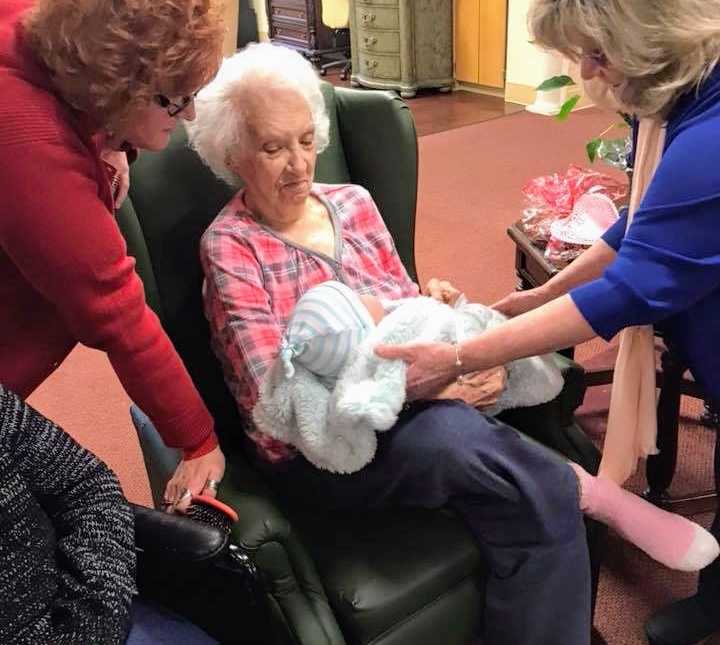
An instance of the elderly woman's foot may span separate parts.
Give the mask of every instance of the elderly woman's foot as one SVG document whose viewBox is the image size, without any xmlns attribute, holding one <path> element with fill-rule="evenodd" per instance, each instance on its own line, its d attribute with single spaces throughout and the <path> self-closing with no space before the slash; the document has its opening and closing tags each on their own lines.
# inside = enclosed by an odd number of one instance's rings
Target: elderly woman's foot
<svg viewBox="0 0 720 645">
<path fill-rule="evenodd" d="M 679 515 L 670 513 L 654 506 L 642 498 L 625 490 L 614 482 L 604 477 L 594 477 L 576 464 L 571 464 L 577 475 L 580 485 L 580 508 L 587 515 L 606 524 L 625 539 L 642 550 L 655 560 L 672 569 L 684 571 L 698 571 L 714 561 L 720 553 L 718 542 L 709 532 L 697 524 Z"/>
</svg>

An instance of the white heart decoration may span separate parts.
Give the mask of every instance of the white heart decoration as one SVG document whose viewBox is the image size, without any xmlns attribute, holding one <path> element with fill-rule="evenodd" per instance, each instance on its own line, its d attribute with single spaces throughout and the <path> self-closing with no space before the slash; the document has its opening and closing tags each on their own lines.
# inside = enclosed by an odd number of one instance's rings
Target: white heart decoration
<svg viewBox="0 0 720 645">
<path fill-rule="evenodd" d="M 567 217 L 553 221 L 550 228 L 552 237 L 562 242 L 589 246 L 596 242 L 618 218 L 618 211 L 613 201 L 608 197 L 601 193 L 588 192 L 581 196 L 575 203 L 571 214 Z"/>
</svg>

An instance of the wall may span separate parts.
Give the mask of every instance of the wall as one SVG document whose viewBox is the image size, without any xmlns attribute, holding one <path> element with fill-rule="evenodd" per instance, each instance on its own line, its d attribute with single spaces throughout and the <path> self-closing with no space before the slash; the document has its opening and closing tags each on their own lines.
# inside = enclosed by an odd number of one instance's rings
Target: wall
<svg viewBox="0 0 720 645">
<path fill-rule="evenodd" d="M 562 103 L 568 95 L 582 91 L 576 87 L 567 88 L 559 91 L 537 94 L 535 88 L 546 79 L 555 75 L 568 74 L 577 80 L 579 76 L 576 66 L 554 53 L 549 53 L 530 43 L 530 35 L 527 29 L 527 13 L 533 0 L 508 0 L 508 36 L 507 41 L 505 101 L 531 106 L 530 111 L 546 114 L 556 113 Z M 589 104 L 583 98 L 577 107 L 584 107 Z"/>
<path fill-rule="evenodd" d="M 534 88 L 548 77 L 561 73 L 563 64 L 557 56 L 547 53 L 529 42 L 530 38 L 527 28 L 526 16 L 532 0 L 508 0 L 508 31 L 506 65 L 506 90 L 505 97 L 507 101 L 519 103 L 526 105 L 533 103 L 535 99 L 535 92 Z"/>
</svg>

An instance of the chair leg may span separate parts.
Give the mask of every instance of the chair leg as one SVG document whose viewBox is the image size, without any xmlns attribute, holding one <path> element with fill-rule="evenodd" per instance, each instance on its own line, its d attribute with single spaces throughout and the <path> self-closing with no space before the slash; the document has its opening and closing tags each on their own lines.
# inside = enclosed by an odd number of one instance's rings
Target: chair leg
<svg viewBox="0 0 720 645">
<path fill-rule="evenodd" d="M 659 454 L 648 457 L 646 467 L 648 486 L 645 496 L 650 502 L 663 506 L 668 505 L 670 498 L 668 491 L 674 475 L 677 459 L 678 433 L 681 392 L 681 383 L 685 368 L 669 351 L 665 350 L 661 357 L 662 372 L 663 377 L 657 409 L 657 425 L 658 429 L 657 442 Z"/>
<path fill-rule="evenodd" d="M 322 64 L 320 68 L 320 74 L 324 76 L 327 72 L 327 70 L 336 67 L 343 67 L 343 73 L 345 73 L 344 69 L 348 66 L 349 61 L 346 59 L 339 59 L 341 60 L 336 60 L 328 63 Z"/>
<path fill-rule="evenodd" d="M 342 71 L 340 76 L 341 80 L 347 80 L 349 76 L 352 67 L 352 63 L 351 60 L 348 60 L 345 65 L 344 69 Z"/>
<path fill-rule="evenodd" d="M 699 421 L 704 425 L 715 430 L 720 430 L 720 411 L 710 400 L 706 400 L 704 404 L 704 411 Z"/>
</svg>

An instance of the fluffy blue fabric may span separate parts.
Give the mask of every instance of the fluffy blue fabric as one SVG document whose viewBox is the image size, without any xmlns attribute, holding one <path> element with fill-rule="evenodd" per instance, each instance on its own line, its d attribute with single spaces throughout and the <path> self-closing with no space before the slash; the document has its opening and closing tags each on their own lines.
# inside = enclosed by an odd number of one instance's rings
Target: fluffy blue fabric
<svg viewBox="0 0 720 645">
<path fill-rule="evenodd" d="M 280 360 L 275 364 L 261 386 L 259 400 L 253 412 L 254 421 L 260 431 L 298 448 L 307 459 L 317 467 L 339 473 L 353 473 L 372 461 L 376 448 L 376 433 L 393 427 L 405 402 L 406 366 L 403 361 L 381 359 L 374 354 L 375 345 L 430 341 L 454 342 L 482 332 L 502 322 L 504 317 L 487 306 L 463 303 L 455 309 L 425 296 L 396 302 L 392 310 L 353 352 L 333 388 L 328 388 L 317 375 L 297 364 L 294 376 L 288 378 Z M 482 412 L 496 414 L 504 409 L 536 405 L 553 399 L 562 389 L 563 379 L 553 360 L 548 356 L 517 360 L 506 366 L 508 375 L 506 387 L 493 407 Z"/>
</svg>

